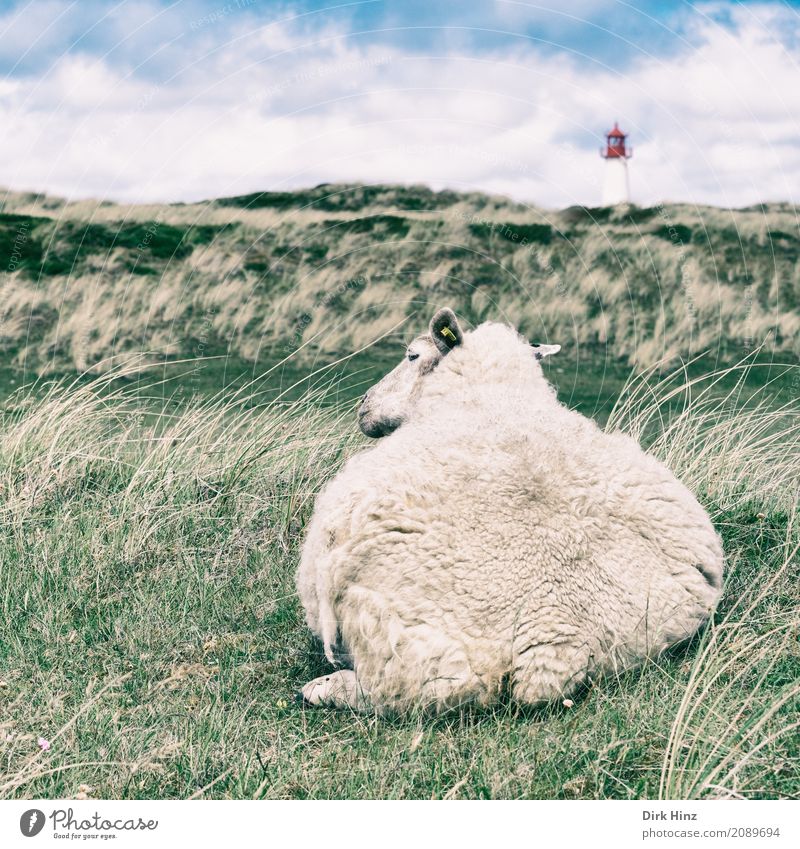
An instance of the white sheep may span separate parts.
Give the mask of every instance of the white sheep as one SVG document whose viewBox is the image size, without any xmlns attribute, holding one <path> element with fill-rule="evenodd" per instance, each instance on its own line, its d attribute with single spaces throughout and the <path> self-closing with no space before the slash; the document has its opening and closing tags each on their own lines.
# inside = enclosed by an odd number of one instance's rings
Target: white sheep
<svg viewBox="0 0 800 849">
<path fill-rule="evenodd" d="M 428 334 L 412 342 L 403 361 L 365 395 L 359 414 L 362 432 L 382 440 L 351 458 L 318 495 L 296 581 L 309 627 L 321 638 L 328 660 L 347 667 L 311 681 L 301 692 L 307 703 L 392 712 L 414 707 L 441 710 L 471 702 L 486 706 L 508 685 L 512 698 L 529 705 L 567 697 L 582 683 L 603 673 L 624 669 L 690 636 L 708 617 L 720 595 L 724 560 L 720 541 L 705 511 L 669 470 L 626 435 L 604 433 L 591 420 L 560 405 L 537 360 L 560 350 L 554 345 L 531 346 L 510 327 L 490 322 L 464 334 L 451 310 L 436 313 Z"/>
</svg>

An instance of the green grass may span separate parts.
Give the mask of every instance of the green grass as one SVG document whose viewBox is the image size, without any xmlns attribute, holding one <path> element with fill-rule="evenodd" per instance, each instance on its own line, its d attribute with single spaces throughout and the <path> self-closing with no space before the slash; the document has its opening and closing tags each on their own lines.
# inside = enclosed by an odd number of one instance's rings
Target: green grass
<svg viewBox="0 0 800 849">
<path fill-rule="evenodd" d="M 111 251 L 116 250 L 126 253 L 128 270 L 134 273 L 155 275 L 159 272 L 147 265 L 148 261 L 162 265 L 166 262 L 177 262 L 188 257 L 196 246 L 208 245 L 230 228 L 201 225 L 180 228 L 158 220 L 139 222 L 114 222 L 110 225 L 68 220 L 56 222 L 49 218 L 0 213 L 0 263 L 3 269 L 16 271 L 34 280 L 44 277 L 75 274 L 83 271 L 87 262 L 98 259 L 98 266 L 104 265 Z"/>
<path fill-rule="evenodd" d="M 346 221 L 335 220 L 322 222 L 325 229 L 336 229 L 339 233 L 370 234 L 383 239 L 403 239 L 408 234 L 411 224 L 408 220 L 400 216 L 388 215 L 376 215 L 368 217 L 351 219 Z"/>
<path fill-rule="evenodd" d="M 469 231 L 475 236 L 482 239 L 489 239 L 495 235 L 508 241 L 523 244 L 537 244 L 548 245 L 553 239 L 553 229 L 550 225 L 542 224 L 523 224 L 512 222 L 496 222 L 492 224 L 469 224 Z"/>
<path fill-rule="evenodd" d="M 282 192 L 259 192 L 246 195 L 218 199 L 213 202 L 221 206 L 249 209 L 270 209 L 281 210 L 309 208 L 324 211 L 358 211 L 373 204 L 390 204 L 398 209 L 409 210 L 442 209 L 457 203 L 461 196 L 449 190 L 436 192 L 424 185 L 400 186 L 366 185 L 358 187 L 325 183 L 304 191 Z"/>
<path fill-rule="evenodd" d="M 607 425 L 639 435 L 699 494 L 724 537 L 729 569 L 724 599 L 712 625 L 693 641 L 628 674 L 598 683 L 569 706 L 524 711 L 507 702 L 489 711 L 463 711 L 436 718 L 413 715 L 392 720 L 300 708 L 292 698 L 298 687 L 328 667 L 304 626 L 292 583 L 302 534 L 317 490 L 348 453 L 365 444 L 353 426 L 351 397 L 305 397 L 289 404 L 264 391 L 264 379 L 208 400 L 208 388 L 175 405 L 158 372 L 116 374 L 63 388 L 53 384 L 9 403 L 0 431 L 0 796 L 61 797 L 86 792 L 97 798 L 519 798 L 792 797 L 800 784 L 796 719 L 800 701 L 799 601 L 797 504 L 800 464 L 797 408 L 779 406 L 746 365 L 709 376 L 645 377 L 626 385 Z M 48 752 L 36 746 L 39 736 L 51 741 Z M 796 369 L 789 377 L 789 388 L 799 385 Z"/>
</svg>

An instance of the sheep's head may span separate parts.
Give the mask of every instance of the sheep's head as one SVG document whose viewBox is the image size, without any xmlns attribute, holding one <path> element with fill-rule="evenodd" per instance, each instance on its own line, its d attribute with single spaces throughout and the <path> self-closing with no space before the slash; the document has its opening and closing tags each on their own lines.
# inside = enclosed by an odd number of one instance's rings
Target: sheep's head
<svg viewBox="0 0 800 849">
<path fill-rule="evenodd" d="M 418 396 L 426 375 L 430 374 L 441 360 L 450 350 L 463 342 L 463 334 L 455 314 L 449 308 L 439 309 L 431 321 L 428 334 L 417 337 L 408 347 L 402 361 L 388 374 L 364 395 L 358 414 L 360 428 L 365 435 L 375 438 L 388 435 L 405 421 Z"/>
<path fill-rule="evenodd" d="M 376 438 L 390 434 L 408 419 L 415 406 L 427 377 L 452 350 L 464 344 L 464 334 L 452 309 L 444 308 L 436 313 L 430 323 L 428 334 L 416 338 L 408 347 L 404 359 L 388 374 L 364 395 L 359 411 L 359 425 L 365 435 Z M 533 360 L 540 360 L 561 350 L 559 345 L 539 345 L 533 344 Z M 504 328 L 503 333 L 512 335 L 515 345 L 523 344 L 530 351 L 522 339 L 509 328 Z M 500 325 L 484 325 L 475 332 L 475 340 L 479 339 L 484 328 L 500 328 Z"/>
</svg>

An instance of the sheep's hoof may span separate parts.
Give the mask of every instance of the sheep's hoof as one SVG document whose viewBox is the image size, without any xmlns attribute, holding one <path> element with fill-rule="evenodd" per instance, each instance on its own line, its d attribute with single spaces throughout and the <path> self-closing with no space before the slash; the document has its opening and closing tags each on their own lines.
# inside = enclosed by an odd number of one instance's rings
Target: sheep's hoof
<svg viewBox="0 0 800 849">
<path fill-rule="evenodd" d="M 298 695 L 306 706 L 327 706 L 337 708 L 350 708 L 354 710 L 365 710 L 370 708 L 369 699 L 358 682 L 355 672 L 351 670 L 340 670 L 313 680 L 304 686 Z"/>
<path fill-rule="evenodd" d="M 319 677 L 306 684 L 299 692 L 298 696 L 306 706 L 321 706 L 327 704 L 332 704 L 335 700 L 335 687 L 331 685 L 331 680 L 336 673 L 332 675 L 327 675 Z"/>
</svg>

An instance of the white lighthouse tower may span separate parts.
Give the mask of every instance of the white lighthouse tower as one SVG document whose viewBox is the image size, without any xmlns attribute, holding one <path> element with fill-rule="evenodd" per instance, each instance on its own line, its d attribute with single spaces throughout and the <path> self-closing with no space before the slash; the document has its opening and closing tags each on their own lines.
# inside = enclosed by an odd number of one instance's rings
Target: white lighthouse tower
<svg viewBox="0 0 800 849">
<path fill-rule="evenodd" d="M 606 161 L 602 200 L 602 206 L 610 206 L 630 202 L 629 182 L 627 161 L 632 155 L 632 149 L 627 147 L 625 142 L 627 134 L 620 130 L 616 121 L 613 128 L 606 135 L 606 145 L 601 151 L 601 155 Z"/>
</svg>

